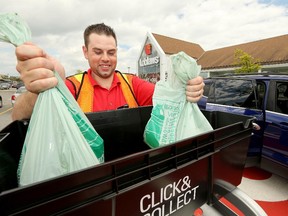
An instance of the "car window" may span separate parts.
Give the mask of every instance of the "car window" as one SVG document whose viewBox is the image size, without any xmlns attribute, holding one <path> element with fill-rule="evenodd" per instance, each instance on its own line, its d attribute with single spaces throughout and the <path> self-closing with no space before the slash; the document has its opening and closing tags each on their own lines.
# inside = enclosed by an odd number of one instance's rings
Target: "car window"
<svg viewBox="0 0 288 216">
<path fill-rule="evenodd" d="M 265 83 L 261 81 L 257 81 L 257 92 L 256 90 L 258 100 L 257 101 L 258 105 L 257 103 L 257 107 L 263 109 L 265 99 L 266 87 Z"/>
<path fill-rule="evenodd" d="M 288 114 L 288 82 L 276 82 L 276 111 L 281 113 Z"/>
<path fill-rule="evenodd" d="M 257 108 L 256 99 L 253 82 L 251 80 L 231 79 L 215 79 L 213 83 L 205 83 L 206 93 L 204 90 L 204 95 L 209 97 L 208 98 L 208 102 L 220 104 L 240 107 Z"/>
<path fill-rule="evenodd" d="M 203 94 L 204 96 L 211 97 L 210 99 L 211 101 L 211 98 L 214 98 L 213 90 L 211 93 L 210 90 L 210 86 L 214 83 L 210 80 L 205 80 L 204 93 Z"/>
</svg>

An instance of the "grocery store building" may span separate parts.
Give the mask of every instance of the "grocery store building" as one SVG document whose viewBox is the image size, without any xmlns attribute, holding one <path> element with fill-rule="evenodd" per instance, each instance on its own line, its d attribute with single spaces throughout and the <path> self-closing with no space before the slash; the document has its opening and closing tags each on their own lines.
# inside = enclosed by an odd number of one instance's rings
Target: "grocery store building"
<svg viewBox="0 0 288 216">
<path fill-rule="evenodd" d="M 149 81 L 154 83 L 160 79 L 162 80 L 167 78 L 169 71 L 167 67 L 170 55 L 183 51 L 190 56 L 197 60 L 198 64 L 201 65 L 201 76 L 205 77 L 209 77 L 221 75 L 229 73 L 234 73 L 236 66 L 234 63 L 234 53 L 236 49 L 239 49 L 250 55 L 254 58 L 260 60 L 261 68 L 259 72 L 268 71 L 280 73 L 288 73 L 288 34 L 271 38 L 261 40 L 212 50 L 206 51 L 198 44 L 177 39 L 153 33 L 148 32 L 142 47 L 138 60 L 138 76 Z"/>
</svg>

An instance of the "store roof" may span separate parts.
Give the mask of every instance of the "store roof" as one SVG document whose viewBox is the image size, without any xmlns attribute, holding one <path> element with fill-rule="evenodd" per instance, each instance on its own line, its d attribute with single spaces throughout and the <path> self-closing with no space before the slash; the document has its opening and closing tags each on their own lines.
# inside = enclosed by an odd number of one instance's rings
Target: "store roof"
<svg viewBox="0 0 288 216">
<path fill-rule="evenodd" d="M 262 65 L 268 64 L 272 64 L 287 63 L 288 61 L 288 35 L 283 35 L 275 37 L 256 41 L 222 48 L 208 51 L 206 51 L 204 55 L 198 60 L 198 64 L 200 64 L 203 69 L 216 68 L 230 67 L 234 65 L 234 53 L 237 48 L 251 55 L 254 59 L 258 59 Z"/>
<path fill-rule="evenodd" d="M 179 53 L 177 52 L 183 51 L 187 54 L 196 59 L 198 59 L 204 52 L 204 51 L 200 45 L 193 43 L 165 36 L 153 33 L 152 33 L 154 37 L 162 49 L 163 49 L 164 53 L 171 55 L 172 54 Z"/>
<path fill-rule="evenodd" d="M 262 65 L 269 64 L 275 64 L 288 63 L 288 34 L 280 36 L 270 38 L 247 43 L 226 47 L 208 51 L 203 50 L 201 46 L 197 44 L 184 41 L 160 35 L 153 33 L 153 35 L 163 50 L 167 54 L 174 54 L 180 51 L 183 51 L 192 57 L 198 60 L 198 64 L 202 66 L 202 69 L 223 68 L 230 67 L 234 67 L 234 53 L 237 48 L 247 53 L 256 59 L 259 59 Z"/>
</svg>

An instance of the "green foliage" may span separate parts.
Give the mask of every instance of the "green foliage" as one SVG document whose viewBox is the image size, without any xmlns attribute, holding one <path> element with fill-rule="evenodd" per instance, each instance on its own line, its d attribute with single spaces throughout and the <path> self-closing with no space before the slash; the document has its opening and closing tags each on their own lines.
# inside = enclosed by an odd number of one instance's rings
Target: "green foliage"
<svg viewBox="0 0 288 216">
<path fill-rule="evenodd" d="M 245 73 L 258 72 L 259 69 L 261 69 L 260 60 L 258 59 L 254 59 L 252 56 L 245 52 L 239 49 L 236 49 L 234 53 L 234 64 L 240 67 L 235 69 L 235 73 Z"/>
<path fill-rule="evenodd" d="M 0 74 L 0 80 L 3 79 L 4 80 L 17 81 L 21 81 L 20 77 L 18 76 L 12 76 Z"/>
<path fill-rule="evenodd" d="M 19 76 L 11 76 L 9 77 L 11 81 L 14 81 L 21 82 L 21 80 Z"/>
</svg>

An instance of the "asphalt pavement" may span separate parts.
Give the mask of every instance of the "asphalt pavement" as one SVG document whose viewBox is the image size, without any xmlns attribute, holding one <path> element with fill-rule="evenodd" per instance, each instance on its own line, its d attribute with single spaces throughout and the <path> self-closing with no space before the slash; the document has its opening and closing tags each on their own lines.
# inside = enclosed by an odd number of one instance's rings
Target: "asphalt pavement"
<svg viewBox="0 0 288 216">
<path fill-rule="evenodd" d="M 12 122 L 11 114 L 12 110 L 12 106 L 11 99 L 12 94 L 17 90 L 13 88 L 8 89 L 10 90 L 0 90 L 0 94 L 2 97 L 3 102 L 3 106 L 4 107 L 0 108 L 0 131 Z"/>
</svg>

